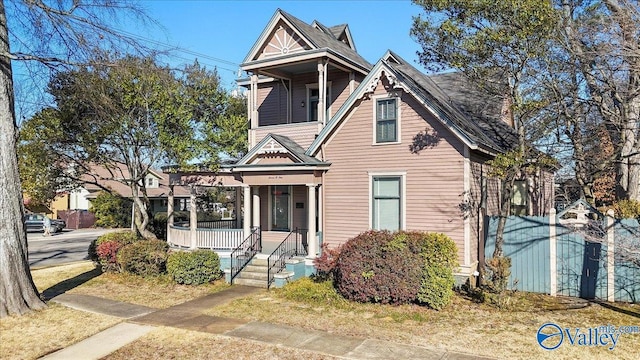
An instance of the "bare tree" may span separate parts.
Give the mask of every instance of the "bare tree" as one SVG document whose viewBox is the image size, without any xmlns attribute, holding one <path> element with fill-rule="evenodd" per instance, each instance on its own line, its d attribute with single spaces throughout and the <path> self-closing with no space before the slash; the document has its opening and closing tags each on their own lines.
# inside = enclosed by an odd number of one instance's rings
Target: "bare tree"
<svg viewBox="0 0 640 360">
<path fill-rule="evenodd" d="M 46 306 L 40 299 L 29 271 L 26 233 L 23 221 L 24 212 L 16 152 L 17 127 L 14 103 L 12 75 L 12 61 L 26 61 L 34 68 L 33 73 L 59 67 L 86 63 L 95 48 L 115 50 L 144 52 L 144 48 L 133 39 L 122 35 L 110 25 L 128 19 L 148 21 L 142 10 L 135 4 L 127 0 L 76 0 L 68 1 L 16 0 L 8 1 L 0 0 L 0 154 L 0 251 L 0 317 L 16 314 L 20 315 Z"/>
</svg>

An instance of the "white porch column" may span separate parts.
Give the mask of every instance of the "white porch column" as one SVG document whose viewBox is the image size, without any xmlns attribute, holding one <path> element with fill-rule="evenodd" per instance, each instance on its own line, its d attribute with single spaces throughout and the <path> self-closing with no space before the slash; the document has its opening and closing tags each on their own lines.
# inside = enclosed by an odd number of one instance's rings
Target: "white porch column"
<svg viewBox="0 0 640 360">
<path fill-rule="evenodd" d="M 244 238 L 246 238 L 250 235 L 251 229 L 251 196 L 250 187 L 247 185 L 242 187 L 243 189 L 243 226 Z"/>
<path fill-rule="evenodd" d="M 325 65 L 323 60 L 319 59 L 317 64 L 318 76 L 318 88 L 319 92 L 318 97 L 318 123 L 325 125 L 326 109 L 326 93 L 325 70 Z"/>
<path fill-rule="evenodd" d="M 314 184 L 307 184 L 308 192 L 308 233 L 307 237 L 308 241 L 308 258 L 316 258 L 318 251 L 318 246 L 316 236 L 316 199 L 315 195 L 316 185 Z"/>
<path fill-rule="evenodd" d="M 197 248 L 197 217 L 196 194 L 196 187 L 191 185 L 190 190 L 190 248 L 195 249 Z"/>
<path fill-rule="evenodd" d="M 167 231 L 166 235 L 168 244 L 169 243 L 171 243 L 170 235 L 171 233 L 171 227 L 173 224 L 174 220 L 173 216 L 174 210 L 174 186 L 170 183 L 167 201 Z"/>
<path fill-rule="evenodd" d="M 250 102 L 249 106 L 251 126 L 250 128 L 253 129 L 257 128 L 259 123 L 258 120 L 258 75 L 254 73 L 251 77 L 250 90 Z"/>
<path fill-rule="evenodd" d="M 235 199 L 234 210 L 236 221 L 236 229 L 237 229 L 241 228 L 242 220 L 242 215 L 241 211 L 242 207 L 242 192 L 241 187 L 236 187 L 235 190 Z"/>
<path fill-rule="evenodd" d="M 323 192 L 323 186 L 321 185 L 319 186 L 318 187 L 318 202 L 317 206 L 318 210 L 317 214 L 318 220 L 318 226 L 317 231 L 322 232 L 323 232 L 324 215 Z"/>
<path fill-rule="evenodd" d="M 260 205 L 259 186 L 255 186 L 253 187 L 252 204 L 252 226 L 256 227 L 260 227 Z"/>
</svg>

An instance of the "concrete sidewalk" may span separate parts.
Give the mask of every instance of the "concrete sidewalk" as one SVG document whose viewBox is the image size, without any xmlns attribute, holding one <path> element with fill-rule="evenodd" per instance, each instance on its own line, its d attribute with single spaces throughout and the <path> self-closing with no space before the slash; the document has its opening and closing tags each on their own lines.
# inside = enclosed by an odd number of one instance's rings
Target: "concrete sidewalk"
<svg viewBox="0 0 640 360">
<path fill-rule="evenodd" d="M 128 319 L 127 323 L 122 323 L 92 336 L 74 345 L 49 355 L 45 359 L 99 359 L 148 333 L 156 326 L 165 326 L 251 340 L 273 345 L 294 348 L 349 359 L 438 359 L 480 360 L 486 358 L 423 347 L 372 339 L 336 335 L 325 332 L 283 325 L 204 315 L 202 311 L 263 290 L 257 288 L 235 285 L 228 289 L 161 310 L 83 295 L 63 294 L 51 300 L 66 306 L 81 310 L 99 313 Z"/>
</svg>

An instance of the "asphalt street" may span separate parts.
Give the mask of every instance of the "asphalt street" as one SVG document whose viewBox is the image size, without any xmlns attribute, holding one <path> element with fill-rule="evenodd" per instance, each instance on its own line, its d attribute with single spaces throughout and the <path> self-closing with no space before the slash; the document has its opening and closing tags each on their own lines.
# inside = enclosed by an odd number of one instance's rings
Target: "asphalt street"
<svg viewBox="0 0 640 360">
<path fill-rule="evenodd" d="M 86 229 L 72 230 L 66 229 L 62 232 L 49 236 L 43 236 L 42 232 L 29 232 L 27 235 L 29 258 L 29 265 L 33 268 L 56 265 L 87 259 L 87 253 L 88 247 L 92 240 L 103 234 L 115 230 L 109 229 Z"/>
</svg>

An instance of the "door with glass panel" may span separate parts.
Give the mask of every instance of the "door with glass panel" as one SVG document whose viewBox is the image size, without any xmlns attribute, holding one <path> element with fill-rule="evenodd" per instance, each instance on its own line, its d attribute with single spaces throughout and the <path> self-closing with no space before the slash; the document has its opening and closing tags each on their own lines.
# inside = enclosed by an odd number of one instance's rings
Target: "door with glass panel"
<svg viewBox="0 0 640 360">
<path fill-rule="evenodd" d="M 288 186 L 277 185 L 271 187 L 271 230 L 282 231 L 290 231 L 290 187 Z"/>
</svg>

